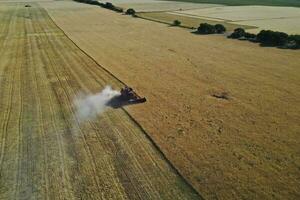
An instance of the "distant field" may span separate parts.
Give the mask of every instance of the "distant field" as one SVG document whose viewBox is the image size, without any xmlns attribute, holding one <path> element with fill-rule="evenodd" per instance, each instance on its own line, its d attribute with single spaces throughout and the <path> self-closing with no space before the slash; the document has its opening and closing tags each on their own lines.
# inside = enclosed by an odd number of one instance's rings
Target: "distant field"
<svg viewBox="0 0 300 200">
<path fill-rule="evenodd" d="M 215 19 L 230 21 L 237 21 L 242 22 L 240 21 L 254 20 L 275 19 L 292 18 L 296 18 L 300 17 L 300 8 L 275 7 L 269 6 L 225 6 L 221 7 L 207 8 L 200 9 L 196 9 L 180 11 L 174 11 L 177 13 L 182 13 L 192 15 L 190 16 L 205 17 Z"/>
<path fill-rule="evenodd" d="M 242 22 L 244 25 L 253 26 L 261 27 L 257 29 L 252 29 L 247 32 L 257 33 L 262 30 L 265 29 L 280 31 L 282 31 L 291 34 L 300 34 L 300 18 L 297 19 L 299 20 L 292 19 L 286 18 L 288 19 L 275 19 L 255 20 L 250 20 L 244 21 Z M 232 22 L 238 24 L 241 22 Z"/>
<path fill-rule="evenodd" d="M 126 9 L 131 8 L 133 8 L 138 12 L 167 11 L 183 10 L 192 9 L 198 9 L 202 8 L 217 7 L 222 6 L 224 5 L 210 4 L 205 4 L 181 2 L 162 1 L 144 0 L 140 2 L 130 1 L 129 2 L 125 1 L 117 0 L 113 0 L 112 3 Z"/>
<path fill-rule="evenodd" d="M 260 6 L 224 6 L 220 7 L 215 7 L 199 9 L 188 10 L 178 11 L 174 11 L 171 13 L 185 15 L 190 17 L 194 17 L 203 18 L 210 20 L 217 20 L 222 21 L 225 23 L 238 24 L 236 25 L 242 24 L 259 27 L 259 29 L 253 30 L 257 32 L 262 29 L 270 29 L 276 31 L 281 31 L 286 32 L 292 34 L 300 34 L 300 8 L 288 7 L 261 6 Z"/>
<path fill-rule="evenodd" d="M 134 0 L 131 1 L 127 0 L 111 0 L 112 3 L 125 9 L 132 8 L 137 12 L 140 17 L 151 20 L 170 24 L 176 19 L 181 21 L 183 26 L 190 28 L 199 26 L 199 24 L 205 22 L 213 24 L 220 23 L 226 26 L 228 31 L 230 31 L 237 27 L 241 27 L 247 29 L 251 32 L 256 33 L 263 29 L 268 29 L 285 32 L 291 34 L 300 34 L 300 7 L 284 7 L 274 6 L 276 2 L 287 3 L 284 5 L 291 5 L 296 0 L 290 1 L 277 0 L 273 1 L 262 1 L 267 5 L 273 5 L 271 6 L 262 6 L 262 2 L 254 0 L 239 1 L 242 6 L 238 6 L 238 3 L 234 4 L 232 2 L 239 2 L 235 0 L 209 0 L 205 1 L 199 0 L 183 0 L 182 2 L 174 1 Z M 231 2 L 233 6 L 221 5 L 225 2 Z M 256 5 L 250 5 L 249 1 Z"/>
<path fill-rule="evenodd" d="M 300 1 L 298 0 L 180 0 L 180 2 L 185 2 L 204 3 L 221 4 L 234 6 L 237 5 L 258 5 L 277 6 L 287 6 L 300 7 Z M 175 1 L 173 0 L 165 0 L 168 1 Z"/>
<path fill-rule="evenodd" d="M 165 23 L 172 24 L 174 20 L 178 20 L 181 21 L 181 25 L 188 28 L 196 28 L 201 24 L 199 23 L 219 24 L 223 24 L 226 28 L 228 31 L 232 31 L 236 28 L 240 27 L 246 29 L 253 29 L 257 27 L 253 26 L 250 26 L 237 24 L 233 24 L 218 20 L 210 20 L 201 18 L 185 16 L 183 15 L 175 14 L 164 12 L 147 12 L 145 13 L 139 13 L 137 14 L 138 16 L 143 18 L 152 20 Z"/>
</svg>

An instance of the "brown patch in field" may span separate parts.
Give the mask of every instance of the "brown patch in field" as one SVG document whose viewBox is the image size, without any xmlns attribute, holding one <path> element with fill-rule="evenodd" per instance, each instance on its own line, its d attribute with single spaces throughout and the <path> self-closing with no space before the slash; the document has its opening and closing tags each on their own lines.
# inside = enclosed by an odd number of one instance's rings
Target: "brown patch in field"
<svg viewBox="0 0 300 200">
<path fill-rule="evenodd" d="M 227 92 L 217 92 L 215 93 L 214 93 L 210 96 L 220 99 L 229 100 L 230 98 L 229 97 L 229 93 Z"/>
</svg>

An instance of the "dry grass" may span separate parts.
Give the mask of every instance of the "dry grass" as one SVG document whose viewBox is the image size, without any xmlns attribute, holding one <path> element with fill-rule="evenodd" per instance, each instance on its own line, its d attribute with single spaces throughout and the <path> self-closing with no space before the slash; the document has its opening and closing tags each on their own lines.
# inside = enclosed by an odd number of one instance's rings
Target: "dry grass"
<svg viewBox="0 0 300 200">
<path fill-rule="evenodd" d="M 209 199 L 297 199 L 300 193 L 299 180 L 299 155 L 300 137 L 299 133 L 300 93 L 299 83 L 300 79 L 300 51 L 283 50 L 272 48 L 261 48 L 257 44 L 227 39 L 222 36 L 200 36 L 188 33 L 185 29 L 171 28 L 166 25 L 121 15 L 104 9 L 89 9 L 83 6 L 75 12 L 71 9 L 56 10 L 56 7 L 62 7 L 61 3 L 45 4 L 47 8 L 56 21 L 76 43 L 95 59 L 123 81 L 137 89 L 138 93 L 149 98 L 147 103 L 126 108 L 145 129 L 177 168 L 203 196 Z M 227 99 L 214 97 L 226 93 Z"/>
<path fill-rule="evenodd" d="M 84 124 L 79 125 L 74 115 L 73 98 L 79 91 L 92 92 L 97 92 L 108 83 L 119 89 L 122 84 L 107 73 L 68 39 L 49 17 L 46 11 L 37 4 L 31 3 L 32 7 L 26 8 L 21 4 L 0 4 L 0 93 L 0 186 L 0 199 L 175 199 L 199 199 L 197 195 L 172 168 L 139 127 L 132 120 L 124 110 L 110 110 L 94 121 L 88 121 Z"/>
</svg>

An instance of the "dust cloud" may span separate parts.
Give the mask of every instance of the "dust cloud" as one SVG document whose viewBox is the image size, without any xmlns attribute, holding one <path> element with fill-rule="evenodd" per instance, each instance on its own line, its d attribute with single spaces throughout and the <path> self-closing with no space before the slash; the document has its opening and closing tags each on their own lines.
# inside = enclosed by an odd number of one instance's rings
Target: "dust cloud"
<svg viewBox="0 0 300 200">
<path fill-rule="evenodd" d="M 94 94 L 90 94 L 86 95 L 82 94 L 77 95 L 77 96 L 74 101 L 74 105 L 76 110 L 75 116 L 77 119 L 79 123 L 85 122 L 85 121 L 94 119 L 99 115 L 100 115 L 104 112 L 107 107 L 107 103 L 113 98 L 121 94 L 119 93 L 121 92 L 112 89 L 111 86 L 106 86 L 101 92 Z"/>
</svg>

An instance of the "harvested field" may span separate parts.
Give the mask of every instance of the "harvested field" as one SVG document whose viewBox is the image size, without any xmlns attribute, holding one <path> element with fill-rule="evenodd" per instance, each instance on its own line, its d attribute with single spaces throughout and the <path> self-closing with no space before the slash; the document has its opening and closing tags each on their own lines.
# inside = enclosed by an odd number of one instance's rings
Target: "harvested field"
<svg viewBox="0 0 300 200">
<path fill-rule="evenodd" d="M 300 8 L 294 7 L 261 6 L 228 6 L 217 4 L 203 3 L 198 3 L 163 1 L 144 0 L 140 1 L 114 0 L 113 3 L 126 9 L 129 8 L 133 8 L 138 12 L 142 12 L 137 15 L 143 18 L 170 24 L 177 19 L 181 21 L 183 26 L 191 28 L 192 27 L 198 27 L 200 23 L 209 23 L 213 24 L 220 23 L 226 26 L 229 31 L 231 31 L 237 27 L 248 29 L 252 29 L 248 31 L 251 32 L 256 33 L 264 29 L 268 29 L 285 32 L 291 34 L 300 34 Z"/>
<path fill-rule="evenodd" d="M 211 7 L 222 6 L 223 5 L 213 4 L 204 4 L 180 2 L 161 1 L 153 0 L 139 0 L 135 1 L 127 0 L 113 0 L 109 1 L 111 2 L 115 5 L 117 5 L 126 9 L 131 8 L 135 9 L 138 12 L 143 12 L 164 11 L 184 10 L 188 9 L 207 8 Z"/>
<path fill-rule="evenodd" d="M 221 20 L 209 20 L 193 16 L 192 17 L 183 15 L 182 14 L 163 12 L 147 12 L 145 13 L 138 13 L 137 16 L 138 16 L 145 19 L 153 20 L 159 22 L 170 24 L 173 24 L 174 20 L 178 20 L 180 21 L 182 26 L 189 28 L 198 28 L 201 23 L 218 24 L 223 24 L 226 28 L 227 31 L 232 31 L 237 28 L 251 29 L 255 29 L 257 27 L 253 26 L 250 26 L 238 24 L 233 24 L 225 22 Z"/>
<path fill-rule="evenodd" d="M 216 3 L 220 4 L 233 6 L 244 5 L 256 5 L 273 6 L 277 6 L 300 7 L 300 2 L 297 0 L 180 0 L 180 2 L 184 2 L 203 3 L 212 3 L 212 4 Z M 177 0 L 166 0 L 169 1 L 179 1 Z M 123 0 L 119 0 L 121 1 Z"/>
<path fill-rule="evenodd" d="M 300 137 L 299 132 L 300 92 L 300 55 L 299 51 L 283 50 L 272 48 L 261 48 L 256 44 L 226 39 L 222 36 L 200 36 L 188 33 L 185 29 L 174 28 L 161 24 L 118 14 L 108 10 L 75 3 L 58 2 L 43 4 L 55 21 L 74 42 L 112 73 L 132 87 L 136 88 L 139 94 L 147 97 L 149 101 L 145 104 L 126 108 L 151 136 L 168 158 L 176 167 L 206 199 L 296 199 L 300 196 L 299 175 L 300 159 L 299 155 Z"/>
<path fill-rule="evenodd" d="M 234 22 L 231 24 L 235 24 L 237 25 L 241 23 L 242 23 L 246 26 L 253 26 L 260 27 L 256 29 L 256 28 L 250 30 L 247 32 L 257 33 L 261 31 L 262 30 L 272 30 L 285 32 L 289 34 L 299 34 L 300 32 L 300 17 L 296 17 L 298 18 L 285 18 L 273 19 L 253 20 L 248 20 L 240 22 Z"/>
<path fill-rule="evenodd" d="M 233 6 L 227 6 L 219 4 L 214 4 L 209 2 L 217 2 L 215 1 L 207 1 L 207 3 L 175 2 L 177 1 L 158 1 L 148 0 L 138 1 L 118 0 L 114 0 L 113 3 L 126 9 L 132 8 L 141 13 L 137 14 L 145 19 L 148 19 L 165 23 L 171 23 L 177 19 L 182 21 L 182 25 L 190 28 L 193 27 L 198 27 L 200 23 L 209 23 L 213 24 L 220 23 L 226 26 L 229 31 L 231 31 L 238 27 L 248 29 L 252 29 L 248 31 L 251 32 L 256 33 L 264 29 L 268 29 L 285 32 L 291 34 L 300 34 L 300 8 L 294 7 L 263 6 L 257 6 L 254 2 L 254 6 L 250 4 L 250 6 L 236 6 L 237 4 Z M 261 5 L 261 2 L 257 3 Z M 282 1 L 277 3 L 283 3 Z M 247 2 L 245 5 L 249 5 Z"/>
<path fill-rule="evenodd" d="M 141 129 L 123 109 L 108 110 L 94 121 L 90 120 L 80 125 L 74 115 L 73 98 L 78 92 L 82 91 L 96 93 L 108 83 L 117 88 L 123 86 L 120 82 L 110 75 L 77 47 L 53 22 L 44 9 L 35 3 L 31 3 L 32 7 L 25 8 L 24 3 L 12 4 L 0 4 L 0 94 L 0 176 L 0 199 L 175 199 L 199 199 L 198 195 L 177 173 L 166 160 Z"/>
<path fill-rule="evenodd" d="M 187 16 L 203 17 L 203 18 L 211 20 L 220 20 L 224 22 L 238 24 L 242 24 L 259 27 L 259 29 L 270 29 L 276 31 L 281 31 L 286 32 L 292 34 L 300 34 L 300 8 L 286 7 L 257 6 L 224 6 L 222 7 L 217 7 L 200 9 L 196 9 L 181 11 L 176 11 L 171 13 L 185 14 Z"/>
<path fill-rule="evenodd" d="M 223 19 L 229 21 L 241 21 L 265 19 L 280 18 L 295 18 L 300 17 L 300 8 L 284 7 L 257 6 L 222 6 L 224 7 L 209 8 L 201 9 L 197 9 L 182 11 L 182 13 L 199 16 L 203 16 L 208 17 L 214 19 Z"/>
</svg>

